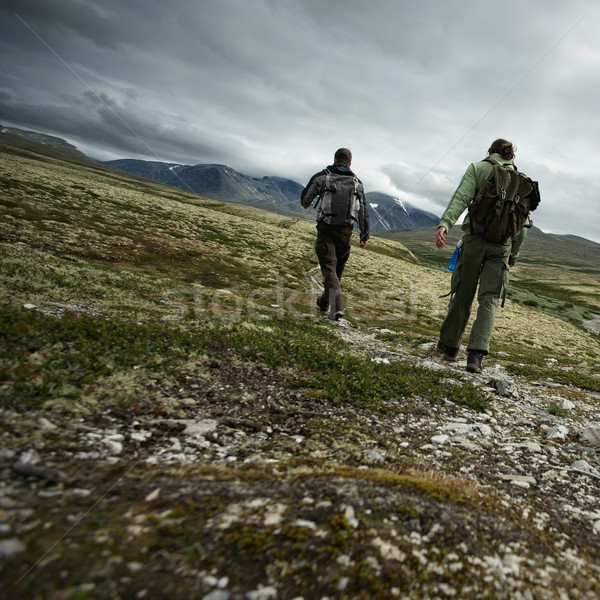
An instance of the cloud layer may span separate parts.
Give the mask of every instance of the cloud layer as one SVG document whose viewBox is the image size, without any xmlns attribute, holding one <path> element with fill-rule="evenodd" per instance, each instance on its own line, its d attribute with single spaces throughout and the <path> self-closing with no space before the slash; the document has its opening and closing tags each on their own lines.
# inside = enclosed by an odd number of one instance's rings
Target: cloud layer
<svg viewBox="0 0 600 600">
<path fill-rule="evenodd" d="M 305 183 L 314 172 L 330 162 L 335 149 L 343 145 L 353 149 L 354 168 L 369 190 L 392 194 L 441 215 L 468 164 L 484 157 L 492 139 L 506 137 L 518 146 L 516 165 L 539 182 L 543 202 L 534 220 L 544 231 L 576 234 L 600 242 L 600 179 L 597 173 L 600 91 L 599 48 L 596 42 L 600 11 L 592 0 L 521 2 L 513 0 L 500 4 L 475 0 L 326 0 L 173 0 L 170 4 L 153 0 L 52 0 L 5 0 L 0 11 L 0 123 L 47 132 L 67 139 L 89 155 L 101 159 L 129 157 L 189 163 L 223 163 L 249 175 L 277 175 Z"/>
</svg>

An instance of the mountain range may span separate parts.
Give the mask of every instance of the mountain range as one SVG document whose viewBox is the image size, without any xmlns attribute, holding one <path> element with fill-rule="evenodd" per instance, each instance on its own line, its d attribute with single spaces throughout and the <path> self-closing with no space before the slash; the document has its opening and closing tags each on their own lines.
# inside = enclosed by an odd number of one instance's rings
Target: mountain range
<svg viewBox="0 0 600 600">
<path fill-rule="evenodd" d="M 189 165 L 130 159 L 121 159 L 104 162 L 108 166 L 147 179 L 172 186 L 204 196 L 220 200 L 246 204 L 269 211 L 302 218 L 314 218 L 314 211 L 303 209 L 299 201 L 303 186 L 295 181 L 279 177 L 265 176 L 260 178 L 244 175 L 225 165 L 215 164 L 205 164 Z M 440 217 L 415 207 L 394 197 L 378 192 L 366 192 L 366 199 L 370 207 L 371 225 L 371 233 L 376 234 L 437 225 Z"/>
</svg>

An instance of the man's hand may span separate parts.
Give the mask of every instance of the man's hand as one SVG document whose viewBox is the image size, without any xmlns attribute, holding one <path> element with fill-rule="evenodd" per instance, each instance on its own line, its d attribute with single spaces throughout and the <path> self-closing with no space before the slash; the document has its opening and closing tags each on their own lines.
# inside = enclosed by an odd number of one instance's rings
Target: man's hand
<svg viewBox="0 0 600 600">
<path fill-rule="evenodd" d="M 365 248 L 367 246 L 368 242 L 368 240 L 361 240 L 359 246 L 360 244 L 360 248 Z"/>
<path fill-rule="evenodd" d="M 446 229 L 444 226 L 440 226 L 437 230 L 435 240 L 436 246 L 441 249 L 445 247 L 445 241 L 447 233 Z"/>
</svg>

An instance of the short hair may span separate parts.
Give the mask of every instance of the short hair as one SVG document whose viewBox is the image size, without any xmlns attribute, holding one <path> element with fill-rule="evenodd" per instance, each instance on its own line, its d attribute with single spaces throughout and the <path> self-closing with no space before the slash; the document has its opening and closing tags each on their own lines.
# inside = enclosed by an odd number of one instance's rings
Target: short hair
<svg viewBox="0 0 600 600">
<path fill-rule="evenodd" d="M 504 160 L 510 160 L 515 157 L 516 147 L 510 142 L 504 139 L 495 139 L 488 150 L 488 154 L 498 153 Z"/>
<path fill-rule="evenodd" d="M 350 150 L 346 148 L 340 148 L 335 152 L 334 157 L 334 161 L 343 163 L 348 165 L 351 164 L 352 158 L 352 154 Z"/>
</svg>

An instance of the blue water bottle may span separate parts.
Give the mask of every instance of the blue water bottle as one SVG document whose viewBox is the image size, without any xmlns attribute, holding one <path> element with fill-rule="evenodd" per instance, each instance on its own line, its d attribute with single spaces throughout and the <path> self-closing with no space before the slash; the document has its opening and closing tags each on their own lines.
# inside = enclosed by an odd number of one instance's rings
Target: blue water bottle
<svg viewBox="0 0 600 600">
<path fill-rule="evenodd" d="M 454 271 L 459 258 L 463 243 L 462 237 L 457 243 L 449 263 L 447 269 L 452 272 Z"/>
</svg>

